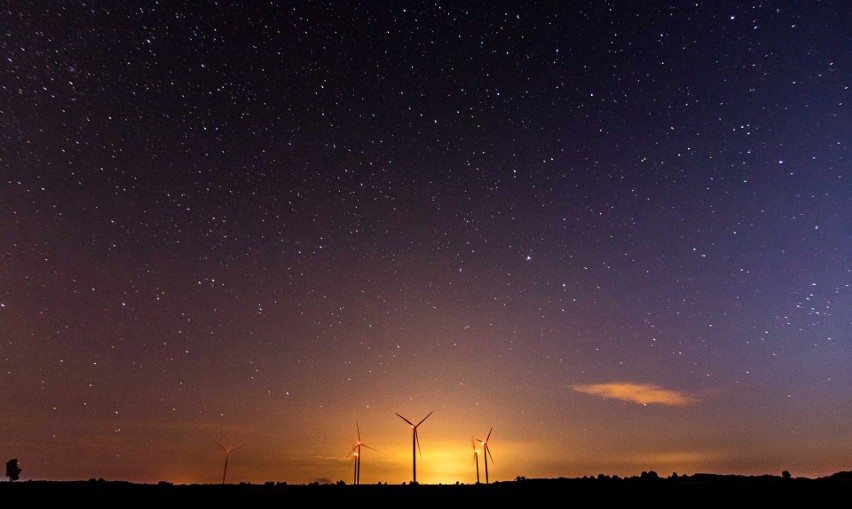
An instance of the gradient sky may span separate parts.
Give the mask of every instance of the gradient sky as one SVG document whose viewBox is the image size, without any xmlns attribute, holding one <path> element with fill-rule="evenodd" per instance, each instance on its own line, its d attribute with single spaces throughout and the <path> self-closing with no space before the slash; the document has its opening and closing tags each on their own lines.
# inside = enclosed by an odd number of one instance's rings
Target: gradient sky
<svg viewBox="0 0 852 509">
<path fill-rule="evenodd" d="M 296 2 L 15 2 L 0 10 L 0 410 L 0 459 L 19 458 L 22 479 L 221 483 L 225 454 L 214 441 L 231 448 L 227 482 L 352 482 L 356 421 L 364 443 L 361 483 L 411 481 L 411 431 L 395 412 L 415 422 L 435 411 L 421 427 L 417 480 L 423 483 L 475 482 L 471 439 L 491 434 L 490 479 L 692 473 L 825 475 L 852 468 L 852 115 L 852 13 L 847 2 Z"/>
</svg>

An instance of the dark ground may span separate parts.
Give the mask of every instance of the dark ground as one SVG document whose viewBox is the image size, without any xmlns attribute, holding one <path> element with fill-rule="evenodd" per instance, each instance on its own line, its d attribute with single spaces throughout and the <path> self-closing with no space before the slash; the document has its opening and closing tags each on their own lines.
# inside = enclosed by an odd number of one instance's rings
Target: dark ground
<svg viewBox="0 0 852 509">
<path fill-rule="evenodd" d="M 42 503 L 60 504 L 75 507 L 123 507 L 155 504 L 168 507 L 185 507 L 208 503 L 217 508 L 229 503 L 243 508 L 249 504 L 272 505 L 338 502 L 375 507 L 440 503 L 487 503 L 499 506 L 525 504 L 558 506 L 601 507 L 627 506 L 676 507 L 692 506 L 699 507 L 766 507 L 770 505 L 816 507 L 848 506 L 852 488 L 852 472 L 842 472 L 829 477 L 815 479 L 772 476 L 727 476 L 702 474 L 664 478 L 625 478 L 531 479 L 475 485 L 288 485 L 283 483 L 218 485 L 138 484 L 100 480 L 80 481 L 24 481 L 0 483 L 0 501 L 37 507 Z"/>
</svg>

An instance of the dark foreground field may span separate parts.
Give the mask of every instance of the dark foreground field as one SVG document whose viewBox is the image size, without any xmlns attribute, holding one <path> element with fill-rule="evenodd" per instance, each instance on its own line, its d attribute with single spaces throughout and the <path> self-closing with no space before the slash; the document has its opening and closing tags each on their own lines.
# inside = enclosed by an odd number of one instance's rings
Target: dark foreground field
<svg viewBox="0 0 852 509">
<path fill-rule="evenodd" d="M 804 504 L 808 507 L 822 507 L 847 504 L 852 491 L 852 471 L 817 479 L 800 478 L 725 476 L 700 474 L 673 478 L 623 478 L 531 479 L 476 485 L 307 485 L 267 484 L 203 485 L 137 484 L 99 480 L 54 482 L 46 481 L 0 482 L 0 501 L 21 504 L 53 503 L 76 507 L 121 507 L 154 504 L 171 507 L 211 503 L 213 508 L 232 503 L 240 507 L 333 502 L 377 506 L 419 505 L 437 503 L 494 503 L 498 505 L 545 504 L 562 507 L 591 505 L 609 507 L 620 505 L 662 507 L 682 507 L 687 504 L 702 507 L 741 507 Z"/>
</svg>

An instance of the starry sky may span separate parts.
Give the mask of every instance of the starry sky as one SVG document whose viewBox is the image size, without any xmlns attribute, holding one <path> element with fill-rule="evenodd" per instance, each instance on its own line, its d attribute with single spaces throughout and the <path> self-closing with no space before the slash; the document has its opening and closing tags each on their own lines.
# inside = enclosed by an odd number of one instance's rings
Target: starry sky
<svg viewBox="0 0 852 509">
<path fill-rule="evenodd" d="M 0 377 L 0 459 L 18 458 L 22 479 L 219 483 L 229 448 L 227 482 L 353 482 L 353 446 L 362 438 L 361 483 L 411 481 L 412 430 L 396 413 L 415 423 L 434 412 L 418 429 L 417 480 L 422 483 L 475 483 L 472 441 L 490 435 L 490 482 L 517 478 L 692 473 L 825 475 L 852 468 L 852 115 L 852 11 L 844 1 L 805 2 L 362 2 L 13 2 L 0 9 Z"/>
</svg>

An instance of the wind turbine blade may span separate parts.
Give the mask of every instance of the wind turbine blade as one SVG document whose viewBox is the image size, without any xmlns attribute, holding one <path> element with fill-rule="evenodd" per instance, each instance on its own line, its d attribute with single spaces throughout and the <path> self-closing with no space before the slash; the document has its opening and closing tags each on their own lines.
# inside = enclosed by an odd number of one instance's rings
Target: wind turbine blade
<svg viewBox="0 0 852 509">
<path fill-rule="evenodd" d="M 414 427 L 415 425 L 410 421 L 404 417 L 397 413 L 394 413 L 406 422 L 411 426 Z"/>
<path fill-rule="evenodd" d="M 358 442 L 362 441 L 361 440 L 360 434 L 360 430 L 357 420 L 356 422 L 356 426 Z"/>
<path fill-rule="evenodd" d="M 493 457 L 491 454 L 490 449 L 486 444 L 485 447 L 484 446 L 486 452 L 491 459 L 492 463 L 494 463 Z"/>
<path fill-rule="evenodd" d="M 431 416 L 434 411 L 435 410 L 431 411 L 430 411 L 428 415 L 421 420 L 417 425 L 418 426 L 424 422 L 429 416 Z"/>
<path fill-rule="evenodd" d="M 231 452 L 225 447 L 223 445 L 216 441 L 211 441 L 216 444 L 221 448 L 227 453 Z"/>
<path fill-rule="evenodd" d="M 418 451 L 422 458 L 422 452 L 420 448 L 419 440 L 419 436 L 415 426 L 414 434 L 415 440 L 417 444 Z"/>
<path fill-rule="evenodd" d="M 365 444 L 359 444 L 363 447 L 376 451 L 378 451 L 378 450 Z"/>
<path fill-rule="evenodd" d="M 490 438 L 490 436 L 493 430 L 493 427 L 490 429 L 485 441 L 487 442 Z"/>
</svg>

